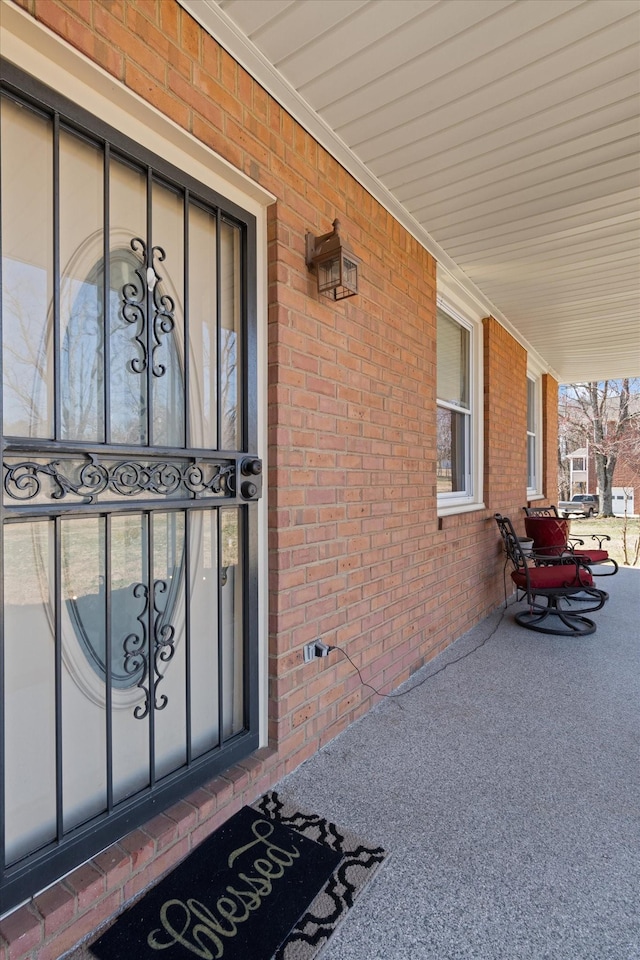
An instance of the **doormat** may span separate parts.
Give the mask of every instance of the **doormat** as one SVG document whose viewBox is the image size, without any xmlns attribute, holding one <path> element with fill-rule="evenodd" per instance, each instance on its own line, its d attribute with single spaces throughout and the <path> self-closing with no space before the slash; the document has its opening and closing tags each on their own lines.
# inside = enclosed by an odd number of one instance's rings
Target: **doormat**
<svg viewBox="0 0 640 960">
<path fill-rule="evenodd" d="M 159 960 L 160 954 L 167 960 L 198 957 L 208 960 L 262 960 L 272 957 L 342 859 L 342 854 L 249 807 L 244 807 L 208 838 L 163 880 L 125 913 L 90 949 L 101 960 Z"/>
<path fill-rule="evenodd" d="M 383 849 L 369 847 L 323 818 L 300 811 L 271 791 L 250 807 L 244 807 L 117 920 L 88 950 L 102 960 L 217 960 L 313 960 L 385 856 Z"/>
<path fill-rule="evenodd" d="M 312 960 L 317 956 L 339 924 L 386 857 L 385 851 L 380 846 L 373 846 L 318 815 L 302 812 L 291 802 L 281 798 L 276 791 L 271 791 L 253 805 L 268 819 L 288 826 L 297 832 L 340 853 L 342 859 L 323 888 L 274 955 L 272 960 Z"/>
</svg>

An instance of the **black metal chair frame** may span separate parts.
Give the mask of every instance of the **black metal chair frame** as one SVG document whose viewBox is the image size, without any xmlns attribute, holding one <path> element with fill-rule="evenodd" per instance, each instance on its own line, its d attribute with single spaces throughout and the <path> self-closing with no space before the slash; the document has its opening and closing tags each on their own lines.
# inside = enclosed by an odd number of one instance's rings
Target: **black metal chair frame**
<svg viewBox="0 0 640 960">
<path fill-rule="evenodd" d="M 505 565 L 510 561 L 514 568 L 514 573 L 519 573 L 524 580 L 524 585 L 515 584 L 529 604 L 529 609 L 516 614 L 515 619 L 518 624 L 528 629 L 547 634 L 566 636 L 586 636 L 596 631 L 596 623 L 583 614 L 601 609 L 608 598 L 606 593 L 594 587 L 588 567 L 576 556 L 569 554 L 557 559 L 553 566 L 567 566 L 567 576 L 565 584 L 546 587 L 536 583 L 536 552 L 524 554 L 510 518 L 495 513 L 495 518 L 501 535 L 507 559 Z M 571 599 L 582 600 L 579 613 L 570 607 Z M 548 555 L 541 558 L 543 565 L 549 565 Z M 590 606 L 583 606 L 584 602 L 589 602 Z"/>
<path fill-rule="evenodd" d="M 601 545 L 606 541 L 610 541 L 611 537 L 606 534 L 581 533 L 582 537 L 572 535 L 568 535 L 566 550 L 579 555 L 581 546 L 587 550 L 586 541 L 581 537 L 589 538 L 598 543 L 598 550 L 607 550 Z M 592 575 L 597 576 L 611 576 L 617 573 L 619 568 L 617 561 L 612 557 L 602 560 L 590 561 L 586 555 L 581 555 L 583 563 L 591 569 Z M 535 507 L 523 507 L 526 516 L 560 518 L 556 505 Z M 613 569 L 601 569 L 605 564 Z"/>
</svg>

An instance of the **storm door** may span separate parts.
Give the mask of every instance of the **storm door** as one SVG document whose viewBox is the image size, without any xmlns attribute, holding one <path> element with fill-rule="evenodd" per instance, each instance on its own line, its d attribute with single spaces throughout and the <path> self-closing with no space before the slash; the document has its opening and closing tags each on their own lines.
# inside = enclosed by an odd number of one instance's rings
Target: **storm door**
<svg viewBox="0 0 640 960">
<path fill-rule="evenodd" d="M 253 217 L 43 90 L 18 91 L 16 74 L 9 73 L 2 101 L 2 538 L 3 598 L 1 743 L 2 747 L 2 910 L 35 892 L 257 746 L 257 501 L 261 493 L 261 464 L 256 454 L 255 229 Z"/>
</svg>

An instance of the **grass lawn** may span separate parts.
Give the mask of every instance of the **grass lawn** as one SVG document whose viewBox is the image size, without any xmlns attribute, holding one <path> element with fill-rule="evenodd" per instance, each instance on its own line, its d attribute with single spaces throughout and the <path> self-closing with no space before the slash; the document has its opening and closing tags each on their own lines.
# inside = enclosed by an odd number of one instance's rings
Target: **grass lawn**
<svg viewBox="0 0 640 960">
<path fill-rule="evenodd" d="M 602 545 L 619 564 L 629 566 L 640 566 L 640 517 L 634 517 L 624 518 L 620 517 L 608 518 L 596 517 L 594 518 L 572 518 L 570 522 L 570 531 L 573 536 L 585 537 L 585 548 L 596 545 L 590 543 L 588 535 L 592 533 L 600 535 L 606 534 L 611 537 L 611 542 L 606 542 Z"/>
</svg>

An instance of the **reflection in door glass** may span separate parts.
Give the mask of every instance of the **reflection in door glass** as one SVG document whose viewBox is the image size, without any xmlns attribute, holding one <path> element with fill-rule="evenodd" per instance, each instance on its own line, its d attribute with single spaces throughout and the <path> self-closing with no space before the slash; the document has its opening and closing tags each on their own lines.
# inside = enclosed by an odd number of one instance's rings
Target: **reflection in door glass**
<svg viewBox="0 0 640 960">
<path fill-rule="evenodd" d="M 153 187 L 152 200 L 153 243 L 156 252 L 152 267 L 160 279 L 152 292 L 152 314 L 148 321 L 151 327 L 151 355 L 149 359 L 152 369 L 153 436 L 150 443 L 161 446 L 184 446 L 184 382 L 183 365 L 184 361 L 183 272 L 184 202 L 180 194 L 156 183 Z"/>
<path fill-rule="evenodd" d="M 106 728 L 104 711 L 105 695 L 105 567 L 105 519 L 100 517 L 63 520 L 60 526 L 62 569 L 61 591 L 64 604 L 62 619 L 63 647 L 62 691 L 63 783 L 65 829 L 69 829 L 103 810 L 106 805 Z"/>
<path fill-rule="evenodd" d="M 56 818 L 55 805 L 55 648 L 53 636 L 53 522 L 8 523 L 4 532 L 4 550 L 5 572 L 4 601 L 5 654 L 3 699 L 5 718 L 5 776 L 6 790 L 3 803 L 8 861 L 12 861 L 37 846 L 55 837 Z"/>
<path fill-rule="evenodd" d="M 219 568 L 218 563 L 218 510 L 192 510 L 189 515 L 190 575 L 190 633 L 193 640 L 190 649 L 191 727 L 193 756 L 199 756 L 219 744 L 218 597 Z"/>
<path fill-rule="evenodd" d="M 103 160 L 101 151 L 72 135 L 62 132 L 60 138 L 60 260 L 61 266 L 60 289 L 61 397 L 61 432 L 63 438 L 78 441 L 104 441 L 103 338 L 103 203 Z"/>
<path fill-rule="evenodd" d="M 188 446 L 213 449 L 217 446 L 217 348 L 216 245 L 216 217 L 213 212 L 204 210 L 192 202 L 189 209 L 189 347 L 190 381 L 189 413 L 190 431 Z"/>
<path fill-rule="evenodd" d="M 128 323 L 123 314 L 123 300 L 126 293 L 135 299 L 143 298 L 144 292 L 141 280 L 136 273 L 141 261 L 130 247 L 132 238 L 146 236 L 146 180 L 141 172 L 113 159 L 110 165 L 110 231 L 109 350 L 110 416 L 111 438 L 113 443 L 134 444 L 146 443 L 146 406 L 147 378 L 134 370 L 134 363 L 140 364 L 144 357 L 141 345 L 135 339 L 142 330 L 142 323 Z"/>
<path fill-rule="evenodd" d="M 52 155 L 51 132 L 49 122 L 33 114 L 27 109 L 3 98 L 1 115 L 2 165 L 2 194 L 1 215 L 2 261 L 3 414 L 5 436 L 53 437 L 53 349 L 51 301 L 53 290 L 53 192 L 51 184 Z"/>
<path fill-rule="evenodd" d="M 222 220 L 220 240 L 221 297 L 220 364 L 220 396 L 222 427 L 221 449 L 238 450 L 240 443 L 241 412 L 240 408 L 241 374 L 240 338 L 241 334 L 240 260 L 241 246 L 239 229 Z"/>
<path fill-rule="evenodd" d="M 226 692 L 223 713 L 223 734 L 226 739 L 241 731 L 244 725 L 243 674 L 244 669 L 243 624 L 243 585 L 242 566 L 239 561 L 241 554 L 241 532 L 240 513 L 238 508 L 225 508 L 220 511 L 221 541 L 221 611 L 223 687 Z"/>
</svg>

